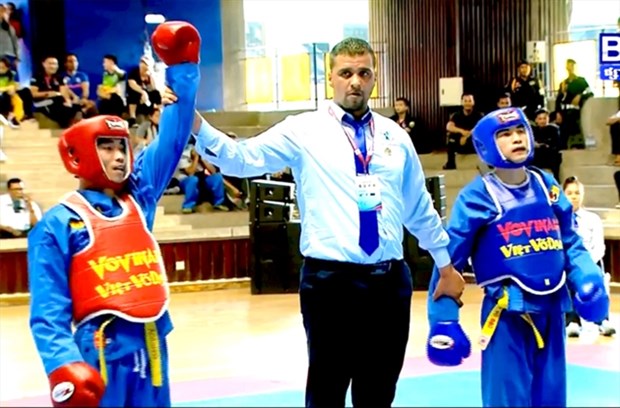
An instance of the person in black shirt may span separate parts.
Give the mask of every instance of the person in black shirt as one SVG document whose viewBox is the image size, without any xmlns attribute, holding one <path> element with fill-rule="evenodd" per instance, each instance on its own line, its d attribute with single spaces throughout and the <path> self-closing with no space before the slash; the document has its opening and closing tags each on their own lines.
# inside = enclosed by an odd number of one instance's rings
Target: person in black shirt
<svg viewBox="0 0 620 408">
<path fill-rule="evenodd" d="M 608 118 L 605 125 L 609 126 L 609 130 L 611 138 L 611 153 L 614 157 L 613 165 L 620 166 L 620 109 L 618 112 Z"/>
<path fill-rule="evenodd" d="M 537 125 L 533 127 L 535 146 L 533 165 L 537 167 L 551 170 L 558 183 L 560 182 L 560 166 L 562 162 L 562 155 L 560 151 L 560 129 L 555 125 L 549 123 L 549 112 L 545 109 L 539 109 L 536 113 L 535 121 Z"/>
<path fill-rule="evenodd" d="M 581 110 L 586 100 L 593 96 L 593 94 L 586 79 L 576 74 L 576 61 L 569 58 L 566 62 L 567 78 L 561 82 L 556 101 L 556 111 L 562 112 L 564 130 L 568 139 L 568 148 L 576 148 L 585 149 L 585 139 L 581 127 Z"/>
<path fill-rule="evenodd" d="M 70 96 L 66 87 L 58 74 L 58 60 L 54 57 L 48 56 L 42 61 L 43 71 L 31 79 L 30 87 L 36 111 L 42 113 L 54 121 L 58 123 L 61 128 L 66 128 L 75 121 L 81 119 L 81 112 L 73 106 Z"/>
<path fill-rule="evenodd" d="M 421 146 L 422 141 L 418 140 L 414 137 L 414 127 L 417 125 L 411 113 L 411 108 L 410 101 L 404 97 L 400 97 L 395 100 L 394 107 L 395 114 L 389 117 L 394 121 L 409 134 L 410 137 L 416 148 L 416 151 L 420 152 Z"/>
<path fill-rule="evenodd" d="M 498 96 L 496 103 L 497 109 L 502 109 L 507 108 L 512 106 L 512 103 L 510 94 L 506 92 L 501 92 Z"/>
<path fill-rule="evenodd" d="M 525 61 L 521 61 L 518 67 L 518 75 L 512 78 L 506 86 L 506 90 L 510 95 L 513 106 L 522 108 L 529 120 L 534 120 L 538 109 L 544 107 L 545 103 L 544 88 L 541 81 L 534 77 L 531 73 L 531 66 Z"/>
<path fill-rule="evenodd" d="M 456 169 L 456 160 L 455 162 L 456 153 L 465 154 L 471 154 L 475 153 L 471 137 L 471 131 L 483 116 L 483 114 L 475 110 L 475 102 L 473 94 L 464 93 L 461 98 L 462 104 L 462 110 L 456 112 L 451 115 L 446 127 L 448 133 L 447 138 L 447 161 L 443 168 L 444 170 Z"/>
</svg>

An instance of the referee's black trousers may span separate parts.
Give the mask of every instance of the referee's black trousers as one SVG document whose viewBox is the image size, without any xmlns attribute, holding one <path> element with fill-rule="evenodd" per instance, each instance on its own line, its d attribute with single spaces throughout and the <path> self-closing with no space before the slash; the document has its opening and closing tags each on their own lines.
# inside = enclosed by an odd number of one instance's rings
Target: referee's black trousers
<svg viewBox="0 0 620 408">
<path fill-rule="evenodd" d="M 412 277 L 408 267 L 404 261 L 391 261 L 369 266 L 312 259 L 308 258 L 304 262 L 301 272 L 300 297 L 302 315 L 307 338 L 309 361 L 306 390 L 306 407 L 345 407 L 345 398 L 350 383 L 353 406 L 380 408 L 390 407 L 395 396 L 396 386 L 403 364 L 408 339 L 412 290 Z"/>
</svg>

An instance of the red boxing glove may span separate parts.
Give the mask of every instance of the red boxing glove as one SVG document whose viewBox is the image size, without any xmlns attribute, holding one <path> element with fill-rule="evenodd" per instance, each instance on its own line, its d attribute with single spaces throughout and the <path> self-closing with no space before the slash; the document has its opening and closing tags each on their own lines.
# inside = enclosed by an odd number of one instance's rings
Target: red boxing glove
<svg viewBox="0 0 620 408">
<path fill-rule="evenodd" d="M 151 38 L 154 51 L 165 64 L 169 66 L 186 62 L 193 63 L 198 63 L 200 60 L 200 51 L 201 39 L 200 35 L 194 26 L 186 22 L 176 21 L 164 22 L 156 28 Z"/>
<path fill-rule="evenodd" d="M 49 376 L 52 403 L 54 407 L 98 407 L 105 390 L 105 385 L 99 372 L 91 366 L 83 362 L 76 362 L 61 367 L 53 371 Z"/>
</svg>

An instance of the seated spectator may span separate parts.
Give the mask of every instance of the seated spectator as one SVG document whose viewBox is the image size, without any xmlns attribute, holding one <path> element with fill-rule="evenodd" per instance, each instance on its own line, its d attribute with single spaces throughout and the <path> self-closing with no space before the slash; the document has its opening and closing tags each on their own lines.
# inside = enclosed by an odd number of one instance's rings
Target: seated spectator
<svg viewBox="0 0 620 408">
<path fill-rule="evenodd" d="M 613 164 L 615 166 L 620 166 L 620 111 L 619 111 L 607 119 L 606 125 L 610 127 L 611 145 L 611 154 L 615 156 Z"/>
<path fill-rule="evenodd" d="M 19 85 L 16 79 L 16 73 L 10 69 L 10 64 L 9 60 L 5 58 L 0 58 L 0 115 L 6 119 L 10 127 L 18 128 L 22 119 L 24 118 L 24 111 L 23 102 L 17 93 Z"/>
<path fill-rule="evenodd" d="M 159 128 L 159 123 L 161 112 L 158 107 L 151 107 L 148 113 L 147 119 L 140 124 L 136 130 L 136 134 L 141 137 L 150 141 L 154 139 L 158 136 Z"/>
<path fill-rule="evenodd" d="M 535 144 L 535 149 L 533 165 L 540 168 L 551 170 L 557 181 L 560 182 L 560 166 L 562 162 L 562 155 L 560 151 L 560 137 L 559 128 L 555 125 L 549 123 L 549 112 L 545 109 L 539 109 L 536 113 L 535 119 L 536 125 L 533 129 Z"/>
<path fill-rule="evenodd" d="M 134 140 L 134 156 L 137 157 L 140 152 L 158 136 L 160 113 L 160 109 L 156 108 L 150 111 L 147 120 L 141 123 L 137 129 L 133 138 Z"/>
<path fill-rule="evenodd" d="M 511 97 L 509 93 L 500 93 L 497 100 L 497 108 L 500 109 L 507 108 L 511 106 L 512 106 L 511 99 Z"/>
<path fill-rule="evenodd" d="M 127 79 L 127 100 L 129 112 L 129 117 L 128 122 L 130 126 L 136 126 L 136 114 L 147 114 L 152 108 L 158 108 L 161 103 L 161 95 L 155 86 L 156 84 L 146 59 L 142 58 L 140 61 L 139 66 L 129 72 Z"/>
<path fill-rule="evenodd" d="M 42 214 L 39 207 L 28 195 L 24 193 L 24 186 L 22 181 L 17 178 L 11 178 L 7 183 L 8 193 L 0 195 L 0 238 L 16 238 L 25 237 L 34 226 L 41 218 Z"/>
<path fill-rule="evenodd" d="M 86 73 L 78 70 L 79 64 L 78 59 L 76 54 L 71 53 L 66 56 L 64 65 L 65 69 L 63 76 L 63 84 L 67 87 L 70 97 L 75 108 L 80 110 L 83 118 L 88 118 L 97 115 L 97 110 L 95 102 L 89 99 L 90 93 L 90 86 L 89 79 Z"/>
<path fill-rule="evenodd" d="M 78 110 L 73 105 L 67 88 L 58 74 L 58 61 L 55 57 L 50 56 L 43 58 L 43 71 L 32 78 L 30 87 L 36 111 L 43 114 L 52 120 L 58 123 L 60 127 L 65 128 L 69 126 L 75 121 Z"/>
<path fill-rule="evenodd" d="M 225 204 L 225 191 L 224 180 L 222 174 L 218 172 L 212 164 L 205 161 L 197 154 L 192 144 L 189 144 L 184 151 L 178 166 L 178 171 L 176 177 L 179 180 L 181 189 L 184 193 L 185 198 L 182 207 L 182 212 L 186 214 L 195 212 L 197 206 L 205 201 L 209 201 L 212 205 L 214 209 L 222 211 L 229 211 L 229 209 Z"/>
<path fill-rule="evenodd" d="M 447 161 L 443 168 L 444 170 L 456 169 L 456 153 L 463 154 L 473 154 L 475 151 L 471 137 L 471 131 L 483 116 L 483 114 L 475 110 L 475 103 L 474 96 L 469 93 L 464 93 L 461 98 L 462 104 L 462 110 L 456 112 L 451 115 L 446 127 L 448 133 L 447 138 Z"/>
<path fill-rule="evenodd" d="M 103 115 L 113 115 L 121 117 L 126 109 L 124 96 L 125 94 L 125 81 L 126 73 L 118 67 L 116 55 L 105 55 L 103 58 L 103 68 L 102 83 L 97 87 L 98 105 L 99 113 Z"/>
</svg>

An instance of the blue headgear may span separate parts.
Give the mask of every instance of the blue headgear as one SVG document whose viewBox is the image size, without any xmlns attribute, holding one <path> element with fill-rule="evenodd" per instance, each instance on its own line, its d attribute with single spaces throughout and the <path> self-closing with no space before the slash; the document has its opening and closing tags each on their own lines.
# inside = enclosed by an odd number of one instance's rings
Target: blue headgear
<svg viewBox="0 0 620 408">
<path fill-rule="evenodd" d="M 478 155 L 482 161 L 491 166 L 504 169 L 517 168 L 524 166 L 531 162 L 534 156 L 534 143 L 533 132 L 527 118 L 521 108 L 510 108 L 498 109 L 484 116 L 477 124 L 472 131 L 472 138 L 473 144 Z M 513 162 L 506 159 L 499 149 L 496 140 L 496 133 L 516 126 L 524 126 L 528 136 L 528 155 L 525 161 L 518 163 Z"/>
</svg>

